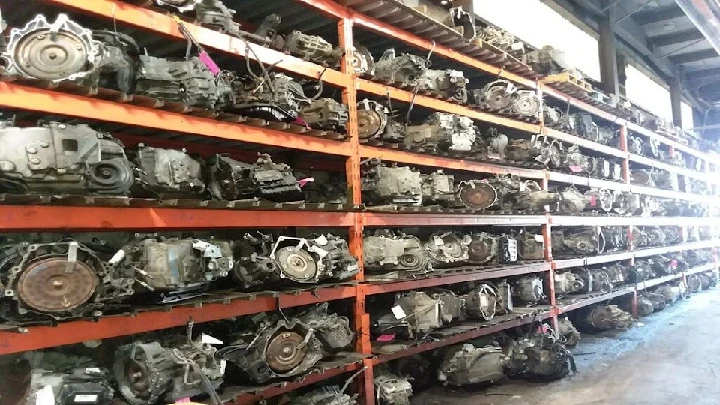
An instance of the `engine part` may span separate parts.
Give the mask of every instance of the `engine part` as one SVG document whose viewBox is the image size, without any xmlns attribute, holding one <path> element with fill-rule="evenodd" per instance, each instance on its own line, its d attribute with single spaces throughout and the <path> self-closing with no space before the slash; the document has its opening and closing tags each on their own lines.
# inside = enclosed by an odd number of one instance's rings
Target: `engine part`
<svg viewBox="0 0 720 405">
<path fill-rule="evenodd" d="M 89 247 L 68 238 L 57 242 L 31 244 L 26 242 L 3 246 L 0 255 L 0 284 L 3 288 L 1 312 L 3 318 L 13 320 L 40 318 L 61 320 L 89 315 L 100 315 L 106 304 L 133 294 L 134 279 L 121 273 L 116 273 Z"/>
<path fill-rule="evenodd" d="M 133 405 L 153 404 L 161 401 L 165 403 L 206 393 L 216 397 L 215 390 L 223 381 L 225 361 L 215 357 L 216 349 L 208 344 L 197 342 L 187 342 L 164 345 L 157 341 L 144 343 L 138 341 L 118 347 L 115 353 L 113 372 L 120 392 L 127 402 Z"/>
<path fill-rule="evenodd" d="M 694 275 L 688 275 L 686 279 L 688 291 L 689 294 L 694 294 L 700 292 L 701 288 L 702 288 L 700 279 L 697 275 L 693 274 Z"/>
<path fill-rule="evenodd" d="M 647 260 L 636 260 L 634 265 L 630 266 L 628 273 L 628 281 L 631 283 L 638 283 L 645 280 L 652 278 L 653 271 L 651 262 Z"/>
<path fill-rule="evenodd" d="M 474 90 L 473 95 L 477 104 L 489 110 L 502 113 L 506 113 L 512 111 L 513 104 L 516 98 L 517 88 L 513 83 L 506 80 L 497 80 L 487 84 L 480 90 Z"/>
<path fill-rule="evenodd" d="M 610 291 L 613 289 L 613 285 L 608 274 L 604 270 L 596 269 L 579 268 L 571 271 L 576 275 L 576 277 L 582 279 L 583 288 L 581 291 L 585 293 L 595 293 L 600 292 L 605 293 Z"/>
<path fill-rule="evenodd" d="M 514 95 L 514 100 L 511 107 L 512 112 L 518 115 L 530 118 L 539 119 L 542 110 L 542 100 L 534 90 L 517 90 Z"/>
<path fill-rule="evenodd" d="M 316 335 L 314 330 L 297 318 L 279 319 L 272 317 L 266 317 L 253 326 L 255 330 L 244 329 L 241 333 L 234 335 L 231 343 L 218 350 L 219 357 L 238 366 L 253 381 L 257 383 L 264 383 L 270 380 L 280 378 L 284 379 L 304 374 L 314 366 L 323 356 L 323 345 Z"/>
<path fill-rule="evenodd" d="M 604 145 L 610 145 L 613 140 L 618 137 L 617 131 L 611 127 L 606 127 L 602 126 L 604 127 L 599 127 L 598 137 L 597 142 Z"/>
<path fill-rule="evenodd" d="M 545 126 L 550 128 L 561 129 L 563 122 L 563 118 L 564 114 L 560 108 L 543 105 L 543 121 Z"/>
<path fill-rule="evenodd" d="M 665 190 L 679 191 L 679 184 L 677 174 L 663 171 L 653 171 L 651 173 L 652 181 L 656 187 Z"/>
<path fill-rule="evenodd" d="M 462 35 L 465 39 L 469 41 L 475 38 L 477 34 L 477 29 L 475 25 L 475 17 L 460 7 L 454 7 L 449 10 L 448 16 L 441 22 L 445 25 L 452 28 Z"/>
<path fill-rule="evenodd" d="M 135 167 L 135 173 L 136 181 L 133 188 L 133 195 L 146 196 L 162 199 L 179 198 L 200 198 L 206 186 L 200 162 L 191 157 L 183 150 L 179 150 L 156 148 L 139 144 L 131 159 Z"/>
<path fill-rule="evenodd" d="M 432 268 L 453 267 L 465 263 L 469 258 L 469 248 L 471 241 L 471 236 L 464 234 L 460 234 L 453 232 L 433 233 L 424 244 L 425 250 Z"/>
<path fill-rule="evenodd" d="M 301 188 L 305 196 L 305 201 L 314 203 L 337 204 L 347 204 L 348 190 L 345 173 L 313 170 L 308 172 L 294 171 L 294 177 L 300 181 L 312 179 L 312 181 L 306 181 Z"/>
<path fill-rule="evenodd" d="M 290 166 L 280 163 L 274 163 L 268 154 L 260 154 L 256 162 L 251 164 L 240 162 L 226 156 L 216 155 L 208 161 L 209 183 L 208 188 L 213 197 L 220 200 L 235 200 L 251 198 L 259 198 L 276 202 L 304 201 L 304 194 L 297 180 L 294 176 Z"/>
<path fill-rule="evenodd" d="M 57 82 L 67 80 L 75 80 L 84 78 L 97 70 L 102 57 L 99 43 L 92 38 L 92 32 L 70 19 L 67 14 L 59 14 L 54 22 L 50 23 L 43 14 L 38 14 L 22 28 L 12 28 L 2 57 L 5 61 L 5 69 L 7 74 L 14 74 L 36 79 Z"/>
<path fill-rule="evenodd" d="M 376 159 L 373 159 L 365 163 L 362 174 L 362 184 L 363 200 L 369 205 L 395 204 L 399 205 L 418 206 L 422 204 L 422 182 L 420 173 L 406 166 L 399 167 L 395 166 L 386 166 Z"/>
<path fill-rule="evenodd" d="M 600 137 L 600 133 L 598 125 L 594 122 L 593 123 L 592 115 L 588 114 L 584 114 L 574 114 L 570 115 L 569 119 L 574 121 L 573 129 L 575 134 L 582 138 L 590 140 L 594 142 L 602 143 Z"/>
<path fill-rule="evenodd" d="M 468 99 L 467 89 L 466 87 L 469 80 L 464 77 L 464 72 L 450 69 L 446 70 L 438 70 L 426 69 L 417 81 L 417 90 L 422 91 L 427 91 L 437 95 L 444 99 L 447 99 L 457 103 L 465 103 Z"/>
<path fill-rule="evenodd" d="M 276 121 L 291 121 L 297 118 L 301 109 L 313 101 L 307 98 L 301 85 L 288 76 L 280 73 L 272 73 L 267 76 L 247 76 L 233 80 L 231 84 L 234 101 L 231 109 L 247 116 Z"/>
<path fill-rule="evenodd" d="M 543 137 L 536 136 L 531 139 L 511 139 L 505 150 L 505 155 L 508 160 L 518 162 L 529 162 L 536 161 L 548 167 L 555 168 L 561 167 L 563 161 L 563 157 L 555 142 L 548 141 Z"/>
<path fill-rule="evenodd" d="M 343 51 L 339 48 L 334 48 L 329 42 L 318 36 L 305 34 L 299 31 L 295 31 L 284 36 L 283 45 L 283 50 L 293 54 L 298 55 L 303 59 L 311 61 L 322 65 L 334 67 L 339 66 L 340 60 L 343 55 Z"/>
<path fill-rule="evenodd" d="M 567 317 L 558 317 L 558 334 L 561 338 L 561 342 L 568 347 L 573 347 L 577 345 L 581 337 L 581 334 Z"/>
<path fill-rule="evenodd" d="M 553 252 L 561 256 L 588 256 L 603 253 L 605 250 L 605 242 L 604 235 L 592 228 L 574 228 L 570 229 L 552 231 L 552 242 Z"/>
<path fill-rule="evenodd" d="M 423 273 L 431 270 L 423 245 L 418 238 L 410 235 L 386 233 L 377 233 L 374 235 L 366 236 L 363 240 L 363 253 L 365 270 L 369 272 L 396 270 L 413 273 Z"/>
<path fill-rule="evenodd" d="M 656 292 L 652 292 L 646 291 L 640 294 L 646 299 L 650 301 L 653 307 L 653 311 L 658 311 L 663 310 L 666 306 L 665 296 L 663 294 Z"/>
<path fill-rule="evenodd" d="M 609 282 L 615 287 L 629 282 L 629 271 L 621 262 L 617 262 L 612 264 L 601 267 L 601 270 L 607 274 Z"/>
<path fill-rule="evenodd" d="M 602 331 L 614 329 L 627 329 L 633 324 L 632 315 L 622 310 L 617 305 L 598 305 L 579 311 L 579 315 L 576 320 L 576 324 L 583 330 L 596 331 Z"/>
<path fill-rule="evenodd" d="M 514 204 L 515 209 L 522 211 L 540 212 L 551 211 L 556 211 L 560 200 L 560 194 L 551 192 L 544 190 L 526 190 L 525 192 L 521 192 L 517 194 L 516 204 Z"/>
<path fill-rule="evenodd" d="M 518 254 L 521 260 L 544 260 L 545 256 L 545 246 L 544 237 L 540 234 L 535 234 L 527 232 L 523 232 L 518 239 Z"/>
<path fill-rule="evenodd" d="M 14 374 L 23 382 L 14 386 L 9 386 L 3 392 L 3 403 L 8 405 L 33 404 L 44 403 L 62 405 L 78 404 L 101 405 L 113 403 L 115 392 L 112 385 L 109 371 L 103 368 L 99 368 L 91 359 L 58 352 L 35 352 L 25 356 L 29 358 L 12 365 L 13 371 L 7 374 Z M 14 379 L 10 379 L 8 375 L 8 381 L 11 385 Z M 14 391 L 20 398 L 14 399 Z"/>
<path fill-rule="evenodd" d="M 630 180 L 631 184 L 648 187 L 653 187 L 654 185 L 653 177 L 650 171 L 644 170 L 631 170 Z"/>
<path fill-rule="evenodd" d="M 622 227 L 601 227 L 601 232 L 605 241 L 605 251 L 611 251 L 627 249 L 628 244 L 628 240 L 627 229 Z"/>
<path fill-rule="evenodd" d="M 655 158 L 660 158 L 660 153 L 659 144 L 659 140 L 652 138 L 646 140 L 642 143 L 643 147 L 643 155 Z"/>
<path fill-rule="evenodd" d="M 380 140 L 394 143 L 402 141 L 404 137 L 405 130 L 403 126 L 392 119 L 390 110 L 382 104 L 372 100 L 364 99 L 358 103 L 357 108 L 358 132 L 359 138 L 365 140 Z M 397 130 L 399 125 L 403 128 Z"/>
<path fill-rule="evenodd" d="M 576 371 L 574 360 L 572 355 L 560 341 L 551 334 L 535 334 L 516 340 L 510 349 L 509 360 L 506 364 L 505 369 L 506 374 L 512 377 L 523 378 L 532 381 L 548 381 L 562 378 L 571 371 Z"/>
<path fill-rule="evenodd" d="M 482 28 L 478 33 L 478 35 L 482 41 L 498 48 L 504 51 L 509 51 L 513 45 L 517 43 L 515 36 L 509 32 L 503 29 L 489 25 Z"/>
<path fill-rule="evenodd" d="M 432 204 L 437 204 L 448 207 L 452 207 L 461 204 L 459 203 L 455 185 L 454 176 L 445 174 L 441 169 L 428 175 L 421 175 L 423 194 L 423 201 Z"/>
<path fill-rule="evenodd" d="M 559 193 L 559 198 L 557 209 L 558 213 L 571 214 L 575 214 L 580 213 L 591 207 L 593 201 L 596 205 L 598 203 L 596 194 L 594 200 L 586 195 L 581 194 L 576 188 L 569 186 Z"/>
<path fill-rule="evenodd" d="M 684 289 L 685 287 L 666 285 L 662 285 L 653 292 L 660 294 L 664 297 L 666 305 L 671 304 L 681 299 L 685 293 Z"/>
<path fill-rule="evenodd" d="M 410 405 L 409 397 L 413 395 L 413 390 L 412 386 L 407 378 L 398 376 L 387 372 L 382 372 L 375 376 L 374 381 L 376 396 L 380 405 Z"/>
<path fill-rule="evenodd" d="M 717 282 L 714 272 L 708 272 L 706 273 L 700 273 L 697 275 L 699 279 L 702 291 L 703 290 L 707 290 L 710 288 L 715 286 Z"/>
<path fill-rule="evenodd" d="M 587 199 L 587 206 L 584 208 L 587 209 L 597 211 L 608 212 L 612 211 L 615 200 L 615 195 L 612 191 L 601 189 L 592 189 L 585 192 L 583 197 Z M 579 200 L 583 200 L 580 197 Z"/>
<path fill-rule="evenodd" d="M 358 405 L 357 399 L 355 395 L 351 396 L 343 392 L 339 386 L 323 386 L 303 395 L 293 398 L 291 403 L 294 405 Z"/>
<path fill-rule="evenodd" d="M 660 227 L 665 235 L 665 243 L 669 245 L 674 244 L 683 243 L 683 228 L 679 226 L 664 226 Z"/>
<path fill-rule="evenodd" d="M 639 137 L 631 135 L 628 135 L 627 140 L 627 144 L 628 152 L 638 155 L 643 155 L 644 151 L 643 140 Z M 621 145 L 617 144 L 618 148 L 621 148 Z M 620 140 L 618 137 L 618 144 Z"/>
<path fill-rule="evenodd" d="M 483 283 L 469 292 L 465 297 L 465 309 L 466 313 L 469 318 L 488 321 L 493 319 L 496 313 L 496 310 L 502 298 L 499 296 L 499 292 L 495 288 L 488 284 Z"/>
<path fill-rule="evenodd" d="M 239 258 L 237 263 L 233 266 L 233 279 L 245 289 L 263 286 L 280 280 L 281 269 L 278 262 L 271 257 L 271 251 L 274 244 L 274 240 L 272 235 L 259 233 L 247 233 L 240 239 L 235 242 L 234 251 L 234 256 Z"/>
<path fill-rule="evenodd" d="M 564 59 L 564 55 L 562 51 L 551 46 L 545 46 L 540 49 L 532 51 L 527 53 L 526 63 L 536 72 L 543 75 L 548 75 L 561 73 L 568 70 L 568 66 Z"/>
<path fill-rule="evenodd" d="M 511 284 L 513 302 L 520 302 L 528 306 L 534 306 L 546 298 L 542 279 L 536 276 L 523 276 Z"/>
<path fill-rule="evenodd" d="M 457 186 L 457 198 L 459 199 L 459 203 L 468 208 L 476 210 L 484 210 L 493 206 L 498 201 L 498 193 L 492 182 L 480 180 L 461 181 Z"/>
<path fill-rule="evenodd" d="M 314 100 L 308 105 L 302 107 L 299 112 L 299 117 L 310 127 L 318 129 L 334 131 L 344 133 L 346 130 L 346 125 L 348 118 L 348 110 L 346 106 L 330 98 L 322 98 Z"/>
<path fill-rule="evenodd" d="M 423 125 L 411 125 L 406 128 L 404 142 L 407 147 L 420 147 L 431 150 L 444 150 L 454 152 L 469 152 L 475 141 L 477 129 L 470 118 L 444 113 L 436 112 L 429 116 Z"/>
<path fill-rule="evenodd" d="M 356 75 L 361 76 L 374 75 L 375 67 L 375 62 L 373 57 L 367 48 L 356 44 L 352 50 L 352 54 L 350 56 L 350 63 Z"/>
<path fill-rule="evenodd" d="M 346 240 L 329 233 L 304 238 L 280 236 L 270 252 L 272 258 L 276 259 L 281 272 L 279 277 L 300 283 L 316 283 L 321 280 L 330 279 L 345 280 L 357 274 L 359 270 L 357 259 L 350 254 Z"/>
<path fill-rule="evenodd" d="M 460 386 L 467 385 L 485 383 L 493 383 L 501 380 L 505 377 L 503 368 L 505 357 L 502 351 L 499 347 L 488 346 L 480 348 L 476 347 L 471 344 L 465 344 L 451 347 L 450 347 L 445 354 L 441 364 L 439 367 L 437 376 L 439 381 L 446 385 Z"/>
<path fill-rule="evenodd" d="M 506 236 L 497 236 L 488 234 L 484 232 L 480 232 L 472 235 L 468 253 L 469 257 L 468 262 L 474 264 L 503 263 L 512 263 L 518 261 L 518 243 L 516 239 Z"/>
<path fill-rule="evenodd" d="M 636 303 L 637 310 L 637 314 L 639 317 L 643 317 L 651 315 L 655 311 L 654 306 L 652 301 L 646 297 L 642 295 L 638 295 Z"/>
<path fill-rule="evenodd" d="M 328 312 L 328 302 L 316 305 L 297 316 L 299 320 L 313 330 L 316 335 L 323 345 L 323 349 L 332 353 L 338 352 L 349 347 L 353 343 L 355 336 L 354 332 L 350 329 L 349 318 L 337 314 Z"/>
<path fill-rule="evenodd" d="M 662 246 L 665 242 L 665 235 L 663 231 L 660 227 L 644 227 L 643 230 L 647 236 L 647 246 Z"/>
<path fill-rule="evenodd" d="M 108 134 L 96 131 L 85 125 L 70 125 L 54 122 L 42 126 L 21 128 L 12 126 L 6 121 L 0 121 L 0 191 L 24 194 L 31 193 L 76 194 L 124 195 L 128 193 L 133 183 L 133 173 L 132 168 L 124 152 L 124 146 L 117 140 Z"/>
<path fill-rule="evenodd" d="M 409 291 L 409 292 L 397 294 L 395 298 L 395 306 L 392 312 L 377 319 L 375 323 L 376 330 L 383 334 L 391 333 L 412 339 L 434 330 L 450 324 L 459 319 L 464 315 L 462 311 L 462 300 L 453 293 L 448 291 L 443 291 L 427 293 L 419 291 Z"/>
<path fill-rule="evenodd" d="M 166 239 L 148 238 L 139 237 L 122 247 L 108 263 L 119 268 L 126 268 L 131 275 L 135 271 L 137 283 L 145 289 L 151 291 L 176 291 L 202 288 L 214 280 L 226 277 L 234 266 L 234 261 L 231 243 L 227 241 L 171 238 Z"/>
<path fill-rule="evenodd" d="M 633 227 L 632 230 L 632 235 L 633 245 L 639 247 L 644 247 L 649 246 L 649 235 L 645 232 L 643 228 Z"/>
<path fill-rule="evenodd" d="M 577 277 L 572 271 L 568 271 L 563 273 L 556 273 L 554 277 L 555 292 L 558 297 L 578 292 L 585 290 L 585 284 L 582 277 Z"/>
<path fill-rule="evenodd" d="M 429 68 L 429 60 L 415 55 L 407 54 L 396 56 L 395 49 L 389 49 L 384 52 L 382 56 L 375 64 L 374 79 L 381 81 L 397 82 L 412 87 L 417 86 L 424 73 Z"/>
<path fill-rule="evenodd" d="M 135 88 L 136 93 L 169 101 L 178 102 L 193 106 L 208 108 L 217 108 L 225 106 L 231 97 L 231 85 L 225 81 L 223 77 L 216 77 L 197 56 L 188 59 L 174 60 L 170 59 L 153 57 L 148 55 L 139 55 L 140 63 L 136 71 Z"/>
<path fill-rule="evenodd" d="M 562 163 L 560 167 L 573 173 L 583 173 L 588 174 L 593 173 L 593 169 L 594 165 L 593 160 L 597 158 L 591 158 L 582 154 L 578 146 L 576 144 L 568 147 L 563 151 L 560 152 L 563 157 Z"/>
<path fill-rule="evenodd" d="M 96 67 L 89 74 L 78 81 L 79 84 L 92 87 L 112 88 L 127 93 L 135 92 L 135 76 L 136 60 L 139 53 L 139 47 L 132 37 L 119 32 L 101 30 L 92 32 L 92 37 L 98 47 L 99 60 Z"/>
</svg>

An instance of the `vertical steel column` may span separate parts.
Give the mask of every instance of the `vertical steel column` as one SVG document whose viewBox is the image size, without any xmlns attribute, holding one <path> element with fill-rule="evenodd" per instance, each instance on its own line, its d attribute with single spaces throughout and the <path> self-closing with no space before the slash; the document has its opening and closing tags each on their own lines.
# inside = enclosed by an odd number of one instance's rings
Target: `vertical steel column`
<svg viewBox="0 0 720 405">
<path fill-rule="evenodd" d="M 623 169 L 623 180 L 625 184 L 630 184 L 629 154 L 628 149 L 628 130 L 627 123 L 623 123 L 620 128 L 620 148 L 624 153 L 624 158 L 622 163 Z M 632 296 L 631 309 L 633 317 L 637 318 L 637 282 L 634 287 L 633 295 Z M 633 235 L 633 226 L 629 225 L 627 229 L 628 248 L 629 252 L 634 250 Z M 630 258 L 628 261 L 628 265 L 634 265 L 634 258 Z"/>
<path fill-rule="evenodd" d="M 683 72 L 682 65 L 675 70 L 674 75 L 669 82 L 673 124 L 678 127 L 682 127 L 682 80 Z"/>
<path fill-rule="evenodd" d="M 353 53 L 353 20 L 347 16 L 338 21 L 339 43 L 344 50 L 344 54 L 341 65 L 341 70 L 346 76 L 346 84 L 342 92 L 342 102 L 348 106 L 348 120 L 347 124 L 348 140 L 351 145 L 351 153 L 346 162 L 346 175 L 350 200 L 354 204 L 362 204 L 359 143 L 357 113 L 357 100 L 356 81 L 350 58 Z M 367 355 L 371 354 L 370 329 L 370 318 L 366 311 L 366 296 L 364 284 L 358 284 L 354 309 L 354 322 L 356 337 L 356 351 Z M 351 251 L 359 260 L 360 271 L 355 281 L 364 282 L 363 253 L 362 249 L 363 231 L 363 213 L 353 213 L 354 220 L 349 232 L 349 246 Z M 364 405 L 374 405 L 374 380 L 372 363 L 369 358 L 362 362 L 365 368 L 360 378 L 359 391 L 363 398 Z"/>
<path fill-rule="evenodd" d="M 608 94 L 619 94 L 619 84 L 617 64 L 616 38 L 615 34 L 616 22 L 616 6 L 609 0 L 602 0 L 601 6 L 606 9 L 604 15 L 598 18 L 599 30 L 599 58 L 601 74 L 602 90 Z"/>
<path fill-rule="evenodd" d="M 551 220 L 551 216 L 548 212 L 546 215 L 545 225 L 542 226 L 542 230 L 545 246 L 544 257 L 545 255 L 545 261 L 551 263 L 550 269 L 546 272 L 546 278 L 549 302 L 551 309 L 551 315 L 552 327 L 556 332 L 558 329 L 558 322 L 557 317 L 558 313 L 555 290 L 554 279 L 555 266 L 552 255 L 552 248 L 551 233 L 552 229 Z"/>
</svg>

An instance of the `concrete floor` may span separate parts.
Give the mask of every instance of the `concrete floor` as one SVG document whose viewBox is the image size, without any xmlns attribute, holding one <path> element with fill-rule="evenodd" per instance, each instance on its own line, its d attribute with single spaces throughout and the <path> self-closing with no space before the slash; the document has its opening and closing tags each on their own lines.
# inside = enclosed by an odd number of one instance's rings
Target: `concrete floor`
<svg viewBox="0 0 720 405">
<path fill-rule="evenodd" d="M 579 373 L 559 381 L 543 384 L 510 381 L 491 388 L 472 391 L 455 388 L 435 387 L 411 397 L 412 405 L 454 405 L 460 403 L 464 405 L 581 405 L 597 404 L 620 405 L 720 405 L 720 384 L 717 379 L 720 374 L 720 288 L 699 293 L 660 312 L 639 320 L 639 324 L 627 331 L 591 336 L 585 335 L 574 351 Z"/>
</svg>

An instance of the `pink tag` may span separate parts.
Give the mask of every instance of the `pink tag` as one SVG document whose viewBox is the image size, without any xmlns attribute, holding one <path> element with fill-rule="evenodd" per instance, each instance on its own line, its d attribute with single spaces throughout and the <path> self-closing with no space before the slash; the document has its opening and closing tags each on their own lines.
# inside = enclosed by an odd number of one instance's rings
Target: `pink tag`
<svg viewBox="0 0 720 405">
<path fill-rule="evenodd" d="M 217 76 L 221 71 L 219 67 L 217 65 L 212 59 L 206 51 L 202 51 L 199 55 L 199 59 L 210 71 L 214 76 Z"/>
<path fill-rule="evenodd" d="M 299 116 L 298 115 L 295 119 L 294 123 L 301 125 L 307 128 L 308 129 L 310 129 L 309 125 L 306 122 L 306 121 Z"/>
<path fill-rule="evenodd" d="M 677 267 L 678 263 L 678 261 L 676 260 L 671 260 L 670 265 L 670 267 Z"/>
<path fill-rule="evenodd" d="M 582 168 L 579 166 L 569 166 L 570 171 L 574 173 L 577 173 L 582 171 Z"/>
<path fill-rule="evenodd" d="M 297 181 L 299 185 L 301 188 L 305 186 L 306 184 L 310 182 L 314 182 L 315 179 L 312 177 L 307 178 L 301 179 Z"/>
<path fill-rule="evenodd" d="M 591 207 L 592 207 L 596 206 L 597 202 L 597 197 L 595 195 L 591 195 L 589 198 L 589 202 Z"/>
<path fill-rule="evenodd" d="M 389 342 L 394 340 L 395 338 L 395 334 L 386 334 L 384 335 L 380 335 L 376 340 L 376 341 L 381 342 Z"/>
<path fill-rule="evenodd" d="M 189 397 L 185 397 L 187 398 L 183 398 L 176 401 L 175 404 L 184 403 L 190 403 L 191 401 Z"/>
</svg>

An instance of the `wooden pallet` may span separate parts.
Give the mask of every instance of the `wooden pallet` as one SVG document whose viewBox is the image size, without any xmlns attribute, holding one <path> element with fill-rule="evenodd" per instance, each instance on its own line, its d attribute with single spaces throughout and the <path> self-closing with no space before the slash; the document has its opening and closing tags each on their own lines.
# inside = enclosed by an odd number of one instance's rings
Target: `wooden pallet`
<svg viewBox="0 0 720 405">
<path fill-rule="evenodd" d="M 547 76 L 540 80 L 540 82 L 545 84 L 574 96 L 581 97 L 587 96 L 593 89 L 591 85 L 576 74 L 570 71 L 566 71 L 564 72 Z"/>
</svg>

